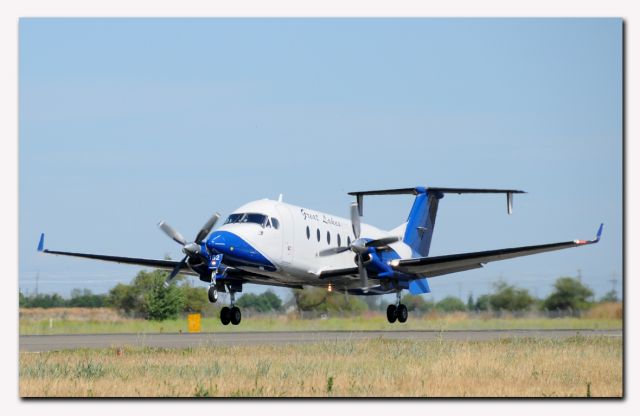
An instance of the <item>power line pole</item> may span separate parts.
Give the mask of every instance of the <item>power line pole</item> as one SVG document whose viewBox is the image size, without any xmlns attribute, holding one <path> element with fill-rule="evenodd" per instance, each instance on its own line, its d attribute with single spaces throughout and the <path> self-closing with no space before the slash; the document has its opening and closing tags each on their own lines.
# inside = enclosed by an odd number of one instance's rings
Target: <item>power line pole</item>
<svg viewBox="0 0 640 416">
<path fill-rule="evenodd" d="M 36 276 L 35 292 L 35 296 L 38 296 L 38 292 L 39 278 L 39 271 L 38 269 Z"/>
<path fill-rule="evenodd" d="M 577 278 L 580 283 L 582 283 L 582 275 L 581 270 L 579 267 L 577 270 Z"/>
</svg>

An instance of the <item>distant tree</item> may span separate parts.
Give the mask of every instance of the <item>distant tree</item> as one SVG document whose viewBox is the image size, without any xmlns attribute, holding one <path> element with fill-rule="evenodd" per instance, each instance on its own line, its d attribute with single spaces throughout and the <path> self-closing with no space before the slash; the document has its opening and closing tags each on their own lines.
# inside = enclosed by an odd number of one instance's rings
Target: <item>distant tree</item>
<svg viewBox="0 0 640 416">
<path fill-rule="evenodd" d="M 207 293 L 207 289 L 203 287 L 194 287 L 186 280 L 185 283 L 177 287 L 182 293 L 184 300 L 183 312 L 192 313 L 203 313 L 209 308 L 210 304 Z"/>
<path fill-rule="evenodd" d="M 470 293 L 467 300 L 467 310 L 471 311 L 475 310 L 475 304 L 474 299 L 472 294 Z"/>
<path fill-rule="evenodd" d="M 73 289 L 71 293 L 71 297 L 67 303 L 67 306 L 72 307 L 86 307 L 90 308 L 95 307 L 103 307 L 106 303 L 107 295 L 102 295 L 94 294 L 88 289 Z"/>
<path fill-rule="evenodd" d="M 169 272 L 158 270 L 153 271 L 140 271 L 134 279 L 131 285 L 119 284 L 110 290 L 107 300 L 107 304 L 127 312 L 133 312 L 140 313 L 148 319 L 156 320 L 173 319 L 177 318 L 179 312 L 183 311 L 185 307 L 185 293 L 174 282 L 167 287 L 163 286 Z"/>
<path fill-rule="evenodd" d="M 614 290 L 612 290 L 608 292 L 600 299 L 600 302 L 619 302 L 620 299 L 619 298 L 616 291 Z"/>
<path fill-rule="evenodd" d="M 22 307 L 29 308 L 41 308 L 66 307 L 66 300 L 56 293 L 52 294 L 40 294 L 28 296 L 23 295 L 22 302 Z"/>
<path fill-rule="evenodd" d="M 175 284 L 171 284 L 166 288 L 164 284 L 164 277 L 156 285 L 144 294 L 143 299 L 143 311 L 146 312 L 147 319 L 160 321 L 168 319 L 176 319 L 180 311 L 183 310 L 185 302 L 183 293 Z"/>
<path fill-rule="evenodd" d="M 282 305 L 281 299 L 271 290 L 267 290 L 266 292 L 258 295 L 248 293 L 241 296 L 236 303 L 238 307 L 252 309 L 258 312 L 263 312 L 276 311 L 280 309 Z"/>
<path fill-rule="evenodd" d="M 474 309 L 477 311 L 488 311 L 490 308 L 490 295 L 485 294 L 478 297 L 475 303 Z"/>
<path fill-rule="evenodd" d="M 544 308 L 548 310 L 583 310 L 589 308 L 590 304 L 587 299 L 593 296 L 593 292 L 588 287 L 584 285 L 577 279 L 569 277 L 562 277 L 557 279 L 554 285 L 555 290 L 550 296 L 545 299 L 544 304 Z"/>
<path fill-rule="evenodd" d="M 302 290 L 294 290 L 294 297 L 298 310 L 303 311 L 316 311 L 325 312 L 332 311 L 361 312 L 367 310 L 367 304 L 362 300 L 355 296 L 345 296 L 344 294 L 336 292 L 328 292 L 326 289 L 314 287 L 307 287 Z"/>
<path fill-rule="evenodd" d="M 411 295 L 409 294 L 402 297 L 402 303 L 406 305 L 407 309 L 410 311 L 428 312 L 435 308 L 434 302 L 430 301 L 426 301 L 423 296 L 419 295 Z"/>
<path fill-rule="evenodd" d="M 447 312 L 464 311 L 466 308 L 464 302 L 458 298 L 453 296 L 449 296 L 436 303 L 436 308 L 443 312 Z"/>
<path fill-rule="evenodd" d="M 279 296 L 278 296 L 270 289 L 266 290 L 268 291 L 263 292 L 260 296 L 262 296 L 265 300 L 270 309 L 271 310 L 275 311 L 279 311 L 282 307 L 283 302 L 282 301 Z"/>
<path fill-rule="evenodd" d="M 123 311 L 127 313 L 140 311 L 140 301 L 138 292 L 134 286 L 120 283 L 118 284 L 109 291 L 106 301 L 106 305 Z"/>
<path fill-rule="evenodd" d="M 298 310 L 303 311 L 319 310 L 320 311 L 327 311 L 327 299 L 331 293 L 326 290 L 321 288 L 307 287 L 308 288 L 294 290 L 294 297 Z"/>
<path fill-rule="evenodd" d="M 494 285 L 495 292 L 489 296 L 489 302 L 492 309 L 495 310 L 519 311 L 529 309 L 533 304 L 535 300 L 526 289 L 519 289 L 512 285 L 509 285 L 505 282 L 499 282 Z"/>
</svg>

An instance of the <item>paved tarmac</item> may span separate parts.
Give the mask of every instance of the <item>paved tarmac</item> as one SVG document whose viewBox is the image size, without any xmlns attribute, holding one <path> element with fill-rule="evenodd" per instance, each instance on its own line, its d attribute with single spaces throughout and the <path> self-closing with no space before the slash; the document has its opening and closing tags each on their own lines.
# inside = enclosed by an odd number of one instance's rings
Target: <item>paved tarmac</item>
<svg viewBox="0 0 640 416">
<path fill-rule="evenodd" d="M 257 345 L 268 344 L 286 344 L 376 339 L 432 341 L 437 340 L 470 340 L 475 341 L 517 337 L 552 338 L 559 339 L 578 335 L 585 336 L 601 336 L 622 337 L 622 330 L 461 330 L 443 331 L 394 330 L 390 331 L 314 331 L 250 332 L 199 333 L 195 334 L 185 333 L 117 334 L 40 335 L 23 335 L 19 337 L 19 350 L 26 352 L 37 352 L 81 348 L 104 348 L 130 346 L 137 347 L 150 347 L 181 348 L 205 346 Z"/>
</svg>

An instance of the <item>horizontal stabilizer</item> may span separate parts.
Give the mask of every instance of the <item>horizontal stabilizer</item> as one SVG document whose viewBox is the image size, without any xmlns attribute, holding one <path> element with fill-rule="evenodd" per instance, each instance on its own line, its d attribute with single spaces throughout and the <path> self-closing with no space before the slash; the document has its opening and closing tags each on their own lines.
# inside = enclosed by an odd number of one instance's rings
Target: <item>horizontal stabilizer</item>
<svg viewBox="0 0 640 416">
<path fill-rule="evenodd" d="M 513 200 L 513 194 L 522 194 L 527 192 L 521 190 L 511 189 L 472 188 L 457 188 L 435 187 L 423 187 L 419 186 L 410 188 L 399 188 L 379 190 L 359 191 L 349 192 L 348 195 L 356 196 L 359 214 L 363 216 L 363 197 L 374 195 L 393 195 L 408 194 L 417 195 L 431 193 L 441 197 L 445 194 L 506 194 L 507 198 L 507 210 L 508 214 L 512 214 Z"/>
<path fill-rule="evenodd" d="M 521 190 L 507 189 L 464 188 L 427 187 L 413 187 L 411 188 L 402 188 L 379 190 L 349 192 L 348 194 L 353 196 L 366 195 L 388 195 L 411 194 L 416 195 L 420 193 L 424 193 L 427 191 L 433 191 L 442 193 L 471 194 L 477 193 L 482 194 L 499 193 L 510 194 L 519 193 L 527 193 Z"/>
</svg>

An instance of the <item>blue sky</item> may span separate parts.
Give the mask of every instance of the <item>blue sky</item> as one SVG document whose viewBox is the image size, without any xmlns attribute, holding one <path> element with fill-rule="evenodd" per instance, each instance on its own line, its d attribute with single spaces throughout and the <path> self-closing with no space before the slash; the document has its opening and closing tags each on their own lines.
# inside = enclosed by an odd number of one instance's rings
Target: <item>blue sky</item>
<svg viewBox="0 0 640 416">
<path fill-rule="evenodd" d="M 155 227 L 162 218 L 187 235 L 194 235 L 215 210 L 225 215 L 249 200 L 284 194 L 285 201 L 347 217 L 350 191 L 415 185 L 518 188 L 529 193 L 515 198 L 514 215 L 506 216 L 504 196 L 447 196 L 441 202 L 430 254 L 439 255 L 593 237 L 600 221 L 606 225 L 599 245 L 493 263 L 480 270 L 430 279 L 434 298 L 487 293 L 498 278 L 528 289 L 537 296 L 547 296 L 556 277 L 581 272 L 583 281 L 600 296 L 612 288 L 612 273 L 621 291 L 622 255 L 622 19 L 21 19 L 19 33 L 19 287 L 31 293 L 38 274 L 40 291 L 67 294 L 76 286 L 103 293 L 118 282 L 129 282 L 139 268 L 36 254 L 38 234 L 44 230 L 51 249 L 157 258 L 179 258 L 179 247 Z M 367 198 L 364 221 L 385 228 L 395 227 L 405 219 L 413 199 L 407 196 Z"/>
</svg>

